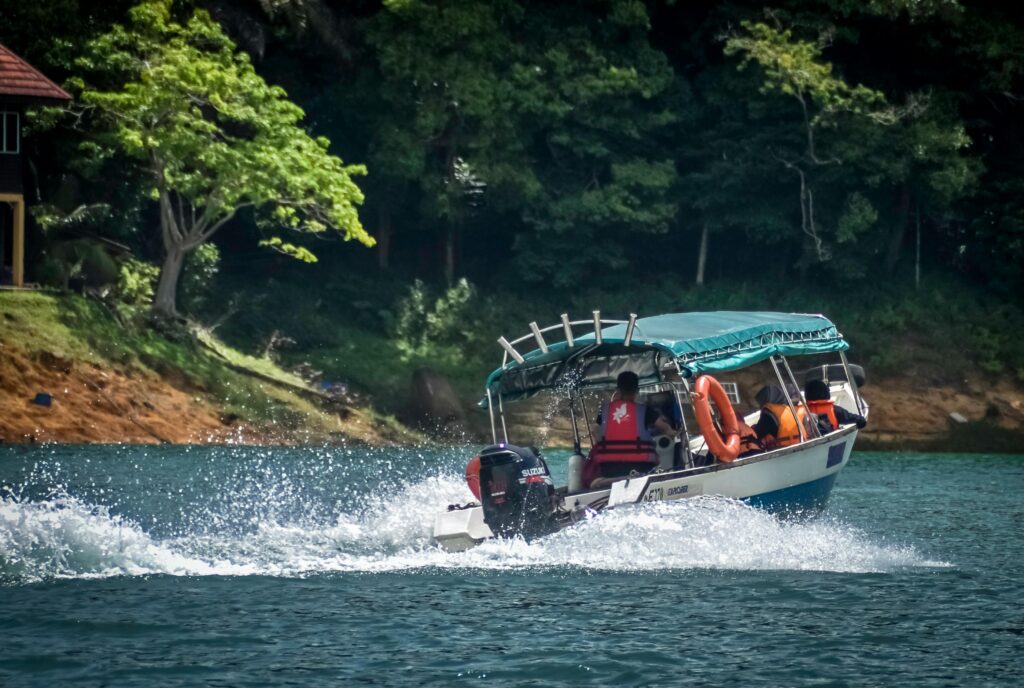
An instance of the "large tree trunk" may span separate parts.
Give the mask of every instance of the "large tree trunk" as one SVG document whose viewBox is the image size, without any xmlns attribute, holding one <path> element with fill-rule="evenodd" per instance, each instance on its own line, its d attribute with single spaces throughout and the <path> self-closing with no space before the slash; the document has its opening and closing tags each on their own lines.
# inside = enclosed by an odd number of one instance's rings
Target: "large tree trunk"
<svg viewBox="0 0 1024 688">
<path fill-rule="evenodd" d="M 378 265 L 381 270 L 387 270 L 390 265 L 391 241 L 393 232 L 391 212 L 389 207 L 383 205 L 379 207 L 379 222 L 377 238 L 378 256 Z"/>
<path fill-rule="evenodd" d="M 906 229 L 910 222 L 911 191 L 909 185 L 904 185 L 901 190 L 897 208 L 898 218 L 890 234 L 884 267 L 886 276 L 892 276 L 899 260 Z"/>
<path fill-rule="evenodd" d="M 699 287 L 704 285 L 705 271 L 709 236 L 709 228 L 706 222 L 703 225 L 702 230 L 698 256 L 698 260 L 695 284 Z"/>
<path fill-rule="evenodd" d="M 177 286 L 186 253 L 181 247 L 172 246 L 167 251 L 161 270 L 156 293 L 153 303 L 153 310 L 168 316 L 173 316 L 177 314 L 176 307 L 176 294 Z"/>
</svg>

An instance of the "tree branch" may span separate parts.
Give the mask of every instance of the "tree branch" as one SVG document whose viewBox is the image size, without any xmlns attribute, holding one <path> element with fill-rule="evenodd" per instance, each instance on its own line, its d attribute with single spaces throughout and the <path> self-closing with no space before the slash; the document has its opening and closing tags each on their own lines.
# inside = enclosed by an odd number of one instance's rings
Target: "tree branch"
<svg viewBox="0 0 1024 688">
<path fill-rule="evenodd" d="M 186 220 L 183 206 L 182 195 L 179 191 L 175 193 L 178 211 L 177 219 L 178 225 L 181 229 L 183 234 L 187 236 L 189 230 L 185 221 Z"/>
<path fill-rule="evenodd" d="M 181 244 L 184 238 L 175 220 L 172 209 L 162 163 L 155 151 L 151 151 L 150 156 L 158 187 L 161 213 L 161 227 L 165 248 Z"/>
<path fill-rule="evenodd" d="M 813 192 L 806 179 L 806 172 L 798 165 L 779 156 L 773 150 L 772 155 L 786 167 L 792 170 L 800 177 L 800 190 L 801 228 L 803 233 L 813 240 L 816 254 L 819 261 L 824 261 L 826 257 L 823 246 L 823 242 L 817 232 L 816 223 L 814 219 Z"/>
<path fill-rule="evenodd" d="M 208 240 L 225 224 L 235 217 L 238 211 L 246 207 L 255 205 L 249 201 L 238 205 L 224 216 L 211 225 L 209 228 L 204 231 L 198 232 L 194 231 L 190 233 L 190 238 L 188 244 L 190 248 L 200 245 Z"/>
</svg>

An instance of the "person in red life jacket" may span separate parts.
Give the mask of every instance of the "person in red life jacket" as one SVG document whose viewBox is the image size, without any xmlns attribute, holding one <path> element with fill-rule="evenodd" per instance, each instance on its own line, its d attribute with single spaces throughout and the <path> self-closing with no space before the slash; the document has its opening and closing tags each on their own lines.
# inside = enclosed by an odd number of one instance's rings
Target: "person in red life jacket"
<svg viewBox="0 0 1024 688">
<path fill-rule="evenodd" d="M 658 461 L 654 445 L 654 434 L 675 435 L 675 429 L 657 410 L 637 401 L 639 390 L 639 379 L 635 373 L 627 371 L 620 374 L 616 381 L 617 388 L 610 401 L 604 404 L 597 420 L 599 426 L 595 436 L 595 443 L 584 466 L 583 485 L 589 487 L 595 479 L 623 477 L 634 471 L 645 472 L 656 466 Z"/>
<path fill-rule="evenodd" d="M 822 431 L 826 433 L 836 430 L 842 425 L 855 424 L 859 428 L 865 428 L 867 420 L 862 416 L 835 405 L 831 400 L 829 386 L 822 380 L 808 380 L 805 385 L 805 397 L 809 410 L 816 415 Z"/>
</svg>

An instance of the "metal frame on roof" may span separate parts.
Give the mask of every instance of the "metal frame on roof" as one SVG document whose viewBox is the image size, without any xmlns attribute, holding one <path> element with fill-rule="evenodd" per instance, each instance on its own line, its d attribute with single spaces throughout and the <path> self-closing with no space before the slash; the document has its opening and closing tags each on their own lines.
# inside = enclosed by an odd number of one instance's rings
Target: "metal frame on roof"
<svg viewBox="0 0 1024 688">
<path fill-rule="evenodd" d="M 501 366 L 491 373 L 485 386 L 497 400 L 513 401 L 530 397 L 562 378 L 566 367 L 589 361 L 605 360 L 609 365 L 608 372 L 592 367 L 579 387 L 592 387 L 610 384 L 605 378 L 615 369 L 619 371 L 632 368 L 622 360 L 633 355 L 628 352 L 654 351 L 656 359 L 645 363 L 638 357 L 635 371 L 647 382 L 662 375 L 658 356 L 670 359 L 682 377 L 691 377 L 702 373 L 738 369 L 775 355 L 798 355 L 843 350 L 848 346 L 834 324 L 822 315 L 793 313 L 727 312 L 666 314 L 638 320 L 635 313 L 626 320 L 602 318 L 600 310 L 594 310 L 590 319 L 572 320 L 564 313 L 558 323 L 542 328 L 535 321 L 530 323 L 530 332 L 511 341 L 502 336 L 497 339 L 504 352 Z M 566 339 L 549 344 L 544 334 L 560 330 Z M 524 355 L 515 346 L 531 340 L 537 347 Z M 573 326 L 591 326 L 593 330 L 578 337 L 573 333 Z M 665 319 L 682 318 L 678 334 L 673 331 L 674 324 L 669 319 L 667 331 Z M 722 320 L 720 329 L 715 329 L 715 317 Z M 712 325 L 708 328 L 701 319 L 711 319 Z M 480 405 L 485 408 L 489 403 L 485 398 Z M 731 338 L 740 340 L 733 343 L 725 343 Z M 634 342 L 634 333 L 642 338 Z M 504 388 L 507 380 L 512 387 Z"/>
<path fill-rule="evenodd" d="M 676 359 L 684 366 L 688 363 L 718 359 L 729 355 L 780 344 L 827 342 L 843 338 L 834 326 L 811 332 L 782 332 L 774 331 L 763 335 L 755 341 L 751 340 L 733 346 L 729 346 L 698 353 L 676 355 Z"/>
</svg>

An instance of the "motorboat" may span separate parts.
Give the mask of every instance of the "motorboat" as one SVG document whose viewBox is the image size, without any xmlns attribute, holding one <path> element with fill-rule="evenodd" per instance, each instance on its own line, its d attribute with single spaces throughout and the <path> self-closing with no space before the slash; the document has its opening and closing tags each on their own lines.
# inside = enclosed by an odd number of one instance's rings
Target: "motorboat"
<svg viewBox="0 0 1024 688">
<path fill-rule="evenodd" d="M 491 443 L 469 462 L 466 477 L 477 501 L 451 505 L 435 519 L 433 536 L 447 551 L 465 550 L 491 537 L 537 537 L 565 528 L 605 510 L 646 502 L 680 500 L 702 495 L 736 499 L 770 511 L 806 514 L 823 510 L 839 473 L 848 464 L 858 430 L 854 422 L 832 426 L 815 421 L 788 358 L 837 356 L 839 361 L 806 368 L 798 377 L 824 381 L 832 402 L 865 418 L 869 410 L 858 389 L 864 384 L 864 370 L 847 362 L 848 343 L 830 320 L 819 314 L 726 311 L 678 313 L 610 320 L 594 310 L 591 318 L 572 320 L 564 313 L 559 323 L 543 328 L 533 321 L 528 333 L 516 339 L 497 338 L 503 352 L 502 364 L 487 377 L 480 406 L 490 414 Z M 642 400 L 662 402 L 662 415 L 671 419 L 674 432 L 637 439 L 637 446 L 610 450 L 591 428 L 595 398 L 611 393 L 624 372 L 634 374 Z M 509 441 L 506 407 L 544 393 L 554 394 L 572 422 L 573 442 L 566 484 L 557 486 L 541 450 Z M 755 365 L 770 370 L 778 384 L 772 387 L 798 422 L 790 444 L 739 453 L 740 420 L 751 427 L 758 421 L 760 408 L 741 416 L 734 408 L 740 401 L 737 385 L 723 380 Z M 621 462 L 605 462 L 601 451 L 650 452 L 650 463 L 622 472 Z M 600 466 L 618 466 L 619 473 L 601 474 Z"/>
</svg>

